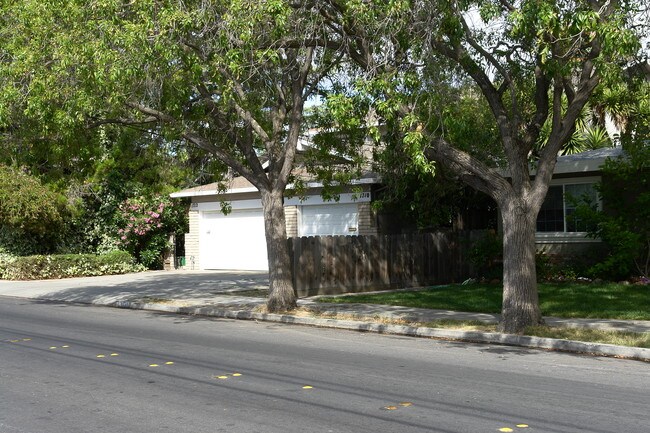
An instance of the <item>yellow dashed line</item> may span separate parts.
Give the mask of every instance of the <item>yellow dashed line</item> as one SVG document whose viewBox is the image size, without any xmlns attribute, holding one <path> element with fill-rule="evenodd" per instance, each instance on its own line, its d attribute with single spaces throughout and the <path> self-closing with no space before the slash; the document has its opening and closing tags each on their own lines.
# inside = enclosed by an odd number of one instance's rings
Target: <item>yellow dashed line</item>
<svg viewBox="0 0 650 433">
<path fill-rule="evenodd" d="M 67 345 L 64 345 L 60 347 L 64 348 L 68 348 L 71 346 Z"/>
<path fill-rule="evenodd" d="M 175 362 L 167 361 L 169 362 L 165 362 L 165 365 L 173 365 L 174 363 Z"/>
<path fill-rule="evenodd" d="M 526 424 L 517 424 L 516 427 L 521 428 L 527 428 L 530 427 Z"/>
<path fill-rule="evenodd" d="M 409 407 L 413 405 L 413 403 L 412 402 L 404 401 L 402 402 L 400 402 L 396 405 L 391 405 L 385 406 L 381 409 L 386 410 L 396 410 L 400 408 L 401 407 Z"/>
<path fill-rule="evenodd" d="M 57 347 L 56 346 L 52 346 L 48 348 L 51 350 L 57 349 Z"/>
<path fill-rule="evenodd" d="M 24 342 L 28 341 L 31 341 L 31 338 L 25 338 L 21 341 L 26 341 Z"/>
<path fill-rule="evenodd" d="M 104 354 L 100 354 L 95 356 L 98 358 L 105 358 L 105 355 Z"/>
<path fill-rule="evenodd" d="M 213 378 L 223 380 L 228 379 L 231 377 L 240 377 L 243 375 L 240 373 L 231 373 L 233 374 L 215 375 L 214 374 Z"/>
<path fill-rule="evenodd" d="M 110 356 L 112 357 L 119 356 L 119 354 L 117 353 L 111 353 Z"/>
<path fill-rule="evenodd" d="M 155 364 L 150 364 L 149 367 L 159 367 L 159 365 L 154 363 Z"/>
<path fill-rule="evenodd" d="M 500 428 L 499 431 L 502 432 L 513 432 L 513 429 L 508 427 L 503 427 L 505 428 Z"/>
<path fill-rule="evenodd" d="M 301 388 L 305 389 L 313 389 L 313 386 L 307 385 L 306 385 Z"/>
</svg>

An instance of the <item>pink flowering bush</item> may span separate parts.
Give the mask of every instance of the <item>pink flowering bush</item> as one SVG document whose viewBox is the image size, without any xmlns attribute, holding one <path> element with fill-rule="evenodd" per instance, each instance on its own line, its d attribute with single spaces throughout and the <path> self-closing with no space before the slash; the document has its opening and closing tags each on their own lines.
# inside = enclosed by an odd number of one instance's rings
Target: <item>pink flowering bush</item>
<svg viewBox="0 0 650 433">
<path fill-rule="evenodd" d="M 169 248 L 168 241 L 171 234 L 182 233 L 186 230 L 186 210 L 184 206 L 171 200 L 164 196 L 130 198 L 120 204 L 117 220 L 118 231 L 117 229 L 118 243 L 122 249 L 131 253 L 141 263 L 151 269 L 158 269 L 162 267 L 163 256 L 166 249 Z"/>
</svg>

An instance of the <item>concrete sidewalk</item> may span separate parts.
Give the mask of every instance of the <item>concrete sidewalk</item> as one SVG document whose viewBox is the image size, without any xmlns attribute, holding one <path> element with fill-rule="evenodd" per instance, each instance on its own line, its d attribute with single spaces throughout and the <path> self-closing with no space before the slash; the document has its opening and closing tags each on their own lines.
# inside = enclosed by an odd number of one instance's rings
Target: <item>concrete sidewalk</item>
<svg viewBox="0 0 650 433">
<path fill-rule="evenodd" d="M 480 321 L 487 323 L 498 323 L 499 316 L 494 314 L 474 313 L 369 304 L 338 304 L 320 303 L 315 299 L 300 299 L 298 305 L 308 310 L 326 315 L 341 315 L 352 320 L 325 319 L 292 315 L 276 315 L 262 313 L 268 286 L 267 274 L 252 272 L 205 271 L 158 271 L 137 274 L 57 280 L 25 281 L 0 281 L 0 295 L 57 302 L 67 302 L 221 317 L 264 320 L 369 331 L 517 345 L 583 352 L 650 360 L 650 349 L 624 348 L 617 346 L 603 345 L 493 333 L 458 331 L 374 323 L 381 319 L 425 323 L 443 319 Z M 546 317 L 545 322 L 552 326 L 626 331 L 642 333 L 650 332 L 650 321 L 636 321 L 593 319 L 570 319 Z"/>
</svg>

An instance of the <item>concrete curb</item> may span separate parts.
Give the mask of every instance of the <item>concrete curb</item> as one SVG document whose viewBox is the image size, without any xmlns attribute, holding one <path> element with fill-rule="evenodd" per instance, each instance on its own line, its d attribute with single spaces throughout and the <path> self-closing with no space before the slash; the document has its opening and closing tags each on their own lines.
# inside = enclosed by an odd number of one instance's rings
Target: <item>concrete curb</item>
<svg viewBox="0 0 650 433">
<path fill-rule="evenodd" d="M 340 329 L 362 332 L 372 332 L 382 334 L 390 334 L 479 343 L 485 343 L 553 350 L 602 356 L 626 358 L 650 362 L 650 349 L 547 338 L 475 331 L 466 331 L 446 329 L 385 324 L 352 320 L 343 320 L 323 318 L 300 317 L 287 315 L 251 312 L 246 310 L 230 310 L 211 307 L 180 307 L 171 305 L 122 301 L 110 303 L 95 303 L 95 305 L 102 305 L 111 307 L 211 317 L 246 320 L 252 320 Z"/>
</svg>

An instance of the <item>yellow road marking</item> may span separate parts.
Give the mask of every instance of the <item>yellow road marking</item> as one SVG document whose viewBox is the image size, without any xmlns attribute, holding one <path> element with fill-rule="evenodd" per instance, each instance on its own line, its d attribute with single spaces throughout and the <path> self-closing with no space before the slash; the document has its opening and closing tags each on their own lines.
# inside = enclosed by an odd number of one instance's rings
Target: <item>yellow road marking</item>
<svg viewBox="0 0 650 433">
<path fill-rule="evenodd" d="M 385 406 L 384 409 L 387 410 L 397 410 L 397 406 Z"/>
<path fill-rule="evenodd" d="M 21 340 L 10 340 L 11 343 L 16 343 L 20 341 Z"/>
<path fill-rule="evenodd" d="M 50 350 L 56 349 L 58 347 L 54 346 L 49 347 Z"/>
<path fill-rule="evenodd" d="M 504 427 L 505 428 L 500 428 L 499 431 L 502 432 L 513 432 L 513 429 L 512 428 Z"/>
<path fill-rule="evenodd" d="M 215 378 L 220 379 L 228 379 L 228 376 L 224 375 L 219 375 L 221 376 L 214 376 Z"/>
<path fill-rule="evenodd" d="M 234 377 L 238 377 L 243 375 L 240 373 L 233 373 L 232 376 Z"/>
<path fill-rule="evenodd" d="M 115 356 L 119 356 L 119 354 L 117 353 L 111 353 L 110 356 L 115 357 Z"/>
<path fill-rule="evenodd" d="M 68 348 L 71 346 L 67 345 L 64 345 L 60 347 L 64 348 Z"/>
<path fill-rule="evenodd" d="M 411 402 L 400 402 L 399 405 L 404 407 L 408 407 L 413 405 L 413 403 Z"/>
<path fill-rule="evenodd" d="M 521 428 L 527 428 L 530 427 L 526 424 L 517 424 L 516 427 Z"/>
<path fill-rule="evenodd" d="M 313 389 L 313 386 L 307 385 L 306 385 L 301 388 L 305 389 Z"/>
<path fill-rule="evenodd" d="M 104 354 L 100 354 L 95 357 L 99 358 L 105 358 L 105 355 Z"/>
<path fill-rule="evenodd" d="M 175 363 L 173 362 L 169 361 L 164 363 L 167 365 L 172 365 Z"/>
<path fill-rule="evenodd" d="M 156 364 L 150 364 L 149 367 L 157 367 L 160 365 Z"/>
<path fill-rule="evenodd" d="M 31 341 L 31 338 L 25 338 L 21 341 Z"/>
</svg>

